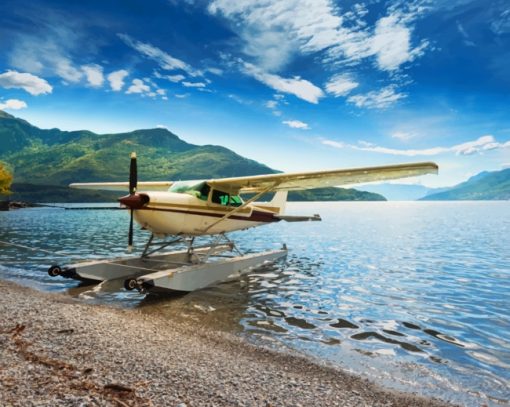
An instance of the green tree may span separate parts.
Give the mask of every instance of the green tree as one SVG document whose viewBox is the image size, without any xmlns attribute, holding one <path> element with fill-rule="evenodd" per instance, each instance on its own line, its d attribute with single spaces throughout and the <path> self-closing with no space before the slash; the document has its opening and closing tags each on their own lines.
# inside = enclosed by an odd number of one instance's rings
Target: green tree
<svg viewBox="0 0 510 407">
<path fill-rule="evenodd" d="M 4 164 L 0 162 L 0 195 L 7 195 L 11 194 L 10 187 L 11 187 L 12 179 L 12 175 L 7 169 Z"/>
</svg>

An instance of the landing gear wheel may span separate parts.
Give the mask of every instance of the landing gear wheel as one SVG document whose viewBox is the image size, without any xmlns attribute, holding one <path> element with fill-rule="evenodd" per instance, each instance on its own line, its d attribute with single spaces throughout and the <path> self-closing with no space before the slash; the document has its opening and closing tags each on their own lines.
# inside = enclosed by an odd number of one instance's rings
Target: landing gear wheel
<svg viewBox="0 0 510 407">
<path fill-rule="evenodd" d="M 124 288 L 129 291 L 131 291 L 137 288 L 138 286 L 137 281 L 134 279 L 128 279 L 124 281 Z"/>
<path fill-rule="evenodd" d="M 58 276 L 62 273 L 62 269 L 60 266 L 56 265 L 52 265 L 48 270 L 48 272 L 49 276 L 54 277 Z"/>
</svg>

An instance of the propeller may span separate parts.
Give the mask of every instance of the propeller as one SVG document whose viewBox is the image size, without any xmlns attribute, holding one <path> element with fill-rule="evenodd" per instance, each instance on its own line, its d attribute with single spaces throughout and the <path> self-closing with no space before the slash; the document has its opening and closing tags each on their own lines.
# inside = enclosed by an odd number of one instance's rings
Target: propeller
<svg viewBox="0 0 510 407">
<path fill-rule="evenodd" d="M 129 194 L 125 196 L 118 199 L 120 203 L 129 208 L 130 212 L 130 220 L 128 236 L 128 251 L 131 252 L 133 243 L 134 210 L 142 209 L 145 205 L 149 203 L 150 198 L 147 194 L 143 193 L 141 194 L 137 193 L 137 165 L 136 154 L 134 151 L 131 155 L 130 167 L 129 182 Z"/>
<path fill-rule="evenodd" d="M 137 187 L 137 167 L 136 152 L 132 152 L 130 162 L 129 185 L 129 196 L 131 197 L 135 195 Z M 134 210 L 131 206 L 130 213 L 130 220 L 128 236 L 128 252 L 132 252 L 133 242 L 133 222 Z"/>
</svg>

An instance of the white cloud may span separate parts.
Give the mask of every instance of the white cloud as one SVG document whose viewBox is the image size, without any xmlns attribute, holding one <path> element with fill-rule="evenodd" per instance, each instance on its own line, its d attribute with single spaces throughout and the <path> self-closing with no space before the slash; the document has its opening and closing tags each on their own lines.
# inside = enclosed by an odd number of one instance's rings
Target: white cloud
<svg viewBox="0 0 510 407">
<path fill-rule="evenodd" d="M 119 91 L 123 88 L 124 84 L 124 80 L 129 74 L 130 73 L 126 70 L 120 70 L 112 72 L 107 76 L 107 78 L 113 91 Z"/>
<path fill-rule="evenodd" d="M 326 83 L 325 88 L 327 92 L 337 97 L 342 96 L 346 96 L 352 90 L 360 85 L 355 81 L 348 75 L 339 74 L 334 76 Z"/>
<path fill-rule="evenodd" d="M 205 88 L 206 86 L 206 84 L 202 82 L 191 82 L 183 81 L 182 84 L 183 86 L 191 88 Z"/>
<path fill-rule="evenodd" d="M 504 10 L 500 10 L 499 13 L 494 13 L 495 15 L 499 14 L 499 16 L 495 17 L 493 21 L 491 22 L 490 27 L 494 34 L 498 35 L 502 35 L 510 33 L 510 7 L 506 6 L 508 7 Z"/>
<path fill-rule="evenodd" d="M 377 91 L 372 91 L 365 94 L 360 94 L 351 96 L 346 100 L 350 103 L 355 104 L 358 108 L 379 109 L 383 109 L 388 107 L 397 102 L 397 101 L 406 97 L 406 94 L 396 92 L 394 86 L 390 85 Z"/>
<path fill-rule="evenodd" d="M 344 144 L 346 143 L 331 140 L 323 139 L 321 139 L 321 143 L 332 147 L 341 149 L 347 147 L 348 145 Z"/>
<path fill-rule="evenodd" d="M 388 8 L 387 15 L 381 18 L 372 27 L 365 21 L 368 10 L 362 5 L 357 4 L 342 14 L 340 8 L 331 0 L 269 0 L 251 1 L 213 0 L 208 7 L 209 13 L 223 16 L 231 22 L 231 28 L 242 40 L 244 54 L 253 58 L 264 71 L 271 72 L 279 71 L 298 54 L 307 55 L 325 51 L 326 61 L 356 63 L 366 58 L 376 57 L 378 69 L 390 71 L 396 70 L 403 64 L 411 61 L 422 54 L 428 44 L 425 40 L 418 47 L 413 48 L 411 38 L 413 29 L 412 23 L 424 8 L 407 6 L 405 12 L 394 7 Z"/>
<path fill-rule="evenodd" d="M 370 40 L 370 52 L 376 56 L 377 64 L 381 70 L 392 71 L 397 69 L 403 64 L 411 61 L 423 54 L 424 50 L 428 45 L 428 41 L 423 41 L 420 45 L 413 49 L 411 46 L 411 30 L 406 26 L 405 17 L 398 13 L 394 13 L 386 17 L 381 18 L 376 24 L 374 35 Z"/>
<path fill-rule="evenodd" d="M 466 46 L 475 47 L 476 45 L 470 38 L 470 37 L 463 26 L 458 20 L 456 23 L 457 27 L 457 29 L 463 38 L 463 41 Z"/>
<path fill-rule="evenodd" d="M 476 140 L 463 143 L 448 147 L 435 147 L 424 149 L 395 149 L 378 146 L 364 142 L 360 142 L 356 145 L 347 144 L 330 140 L 322 139 L 320 140 L 322 144 L 331 146 L 337 148 L 349 148 L 364 151 L 400 156 L 433 156 L 448 153 L 453 153 L 456 155 L 471 155 L 491 150 L 510 148 L 510 141 L 502 143 L 496 141 L 492 135 L 485 135 Z"/>
<path fill-rule="evenodd" d="M 118 37 L 126 44 L 148 58 L 154 60 L 162 69 L 169 70 L 182 70 L 186 72 L 190 75 L 195 76 L 200 74 L 185 62 L 172 56 L 166 52 L 148 43 L 144 43 L 134 39 L 126 34 L 118 34 Z"/>
<path fill-rule="evenodd" d="M 95 87 L 102 87 L 104 80 L 103 71 L 102 67 L 96 64 L 91 64 L 87 65 L 84 65 L 81 67 L 86 76 L 88 82 L 90 86 Z"/>
<path fill-rule="evenodd" d="M 73 66 L 72 62 L 68 58 L 60 56 L 55 56 L 54 67 L 55 73 L 63 79 L 68 82 L 75 83 L 80 81 L 83 76 L 83 72 Z"/>
<path fill-rule="evenodd" d="M 305 130 L 309 129 L 309 128 L 308 124 L 298 120 L 289 120 L 281 122 L 292 128 L 301 129 Z"/>
<path fill-rule="evenodd" d="M 18 30 L 15 35 L 13 48 L 9 55 L 9 61 L 12 66 L 29 73 L 41 75 L 57 75 L 67 83 L 75 83 L 80 81 L 83 76 L 81 69 L 73 64 L 71 56 L 74 52 L 79 51 L 80 55 L 94 50 L 93 42 L 88 39 L 83 38 L 81 30 L 74 26 L 70 26 L 71 19 L 64 20 L 61 15 L 58 15 L 51 10 L 45 8 L 44 13 L 37 14 L 37 24 L 32 25 L 35 31 Z M 79 43 L 79 50 L 76 49 Z"/>
<path fill-rule="evenodd" d="M 157 89 L 156 92 L 156 94 L 163 96 L 167 95 L 166 94 L 166 90 L 164 89 Z"/>
<path fill-rule="evenodd" d="M 265 106 L 270 109 L 275 109 L 278 105 L 278 101 L 274 100 L 270 100 L 265 103 Z"/>
<path fill-rule="evenodd" d="M 18 99 L 9 99 L 4 102 L 0 102 L 0 110 L 18 110 L 22 109 L 27 108 L 27 104 L 25 102 Z"/>
<path fill-rule="evenodd" d="M 0 86 L 7 89 L 14 88 L 19 88 L 23 89 L 32 95 L 48 94 L 52 92 L 52 86 L 45 80 L 37 76 L 33 75 L 29 73 L 21 73 L 13 70 L 9 70 L 4 73 L 0 75 Z"/>
<path fill-rule="evenodd" d="M 413 138 L 416 137 L 416 134 L 411 132 L 399 131 L 397 131 L 393 133 L 392 132 L 391 137 L 401 141 L 408 141 Z"/>
<path fill-rule="evenodd" d="M 140 94 L 150 93 L 151 91 L 150 87 L 146 84 L 145 84 L 143 80 L 139 79 L 133 79 L 132 84 L 128 89 L 126 92 L 127 94 L 131 94 L 135 93 Z"/>
<path fill-rule="evenodd" d="M 235 94 L 228 94 L 227 97 L 242 105 L 250 105 L 253 103 L 252 100 L 246 99 L 239 96 Z"/>
<path fill-rule="evenodd" d="M 186 94 L 177 94 L 173 95 L 177 98 L 182 99 L 189 97 L 191 95 L 188 93 L 184 93 Z"/>
<path fill-rule="evenodd" d="M 156 71 L 154 74 L 155 77 L 161 79 L 165 79 L 175 83 L 177 83 L 185 79 L 186 78 L 185 76 L 180 74 L 170 75 L 163 75 Z"/>
<path fill-rule="evenodd" d="M 280 92 L 292 94 L 301 99 L 311 103 L 317 104 L 319 99 L 325 95 L 322 90 L 308 81 L 298 77 L 292 78 L 284 78 L 277 75 L 268 73 L 263 71 L 254 65 L 248 63 L 244 63 L 244 72 L 270 87 Z"/>
<path fill-rule="evenodd" d="M 223 74 L 223 70 L 219 68 L 211 67 L 207 68 L 206 67 L 206 72 L 207 71 L 215 75 L 220 76 Z"/>
</svg>

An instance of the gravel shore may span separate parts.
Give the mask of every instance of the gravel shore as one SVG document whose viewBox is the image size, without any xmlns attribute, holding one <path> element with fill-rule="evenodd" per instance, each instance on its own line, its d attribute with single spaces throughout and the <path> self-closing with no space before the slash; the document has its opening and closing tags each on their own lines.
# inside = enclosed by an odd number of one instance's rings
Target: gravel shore
<svg viewBox="0 0 510 407">
<path fill-rule="evenodd" d="M 444 406 L 443 402 L 383 389 L 363 379 L 299 356 L 280 353 L 254 346 L 233 335 L 210 330 L 195 323 L 175 322 L 158 317 L 145 315 L 135 310 L 123 310 L 105 306 L 85 304 L 62 294 L 43 293 L 10 282 L 0 281 L 0 406 L 7 406 L 287 406 Z"/>
</svg>

